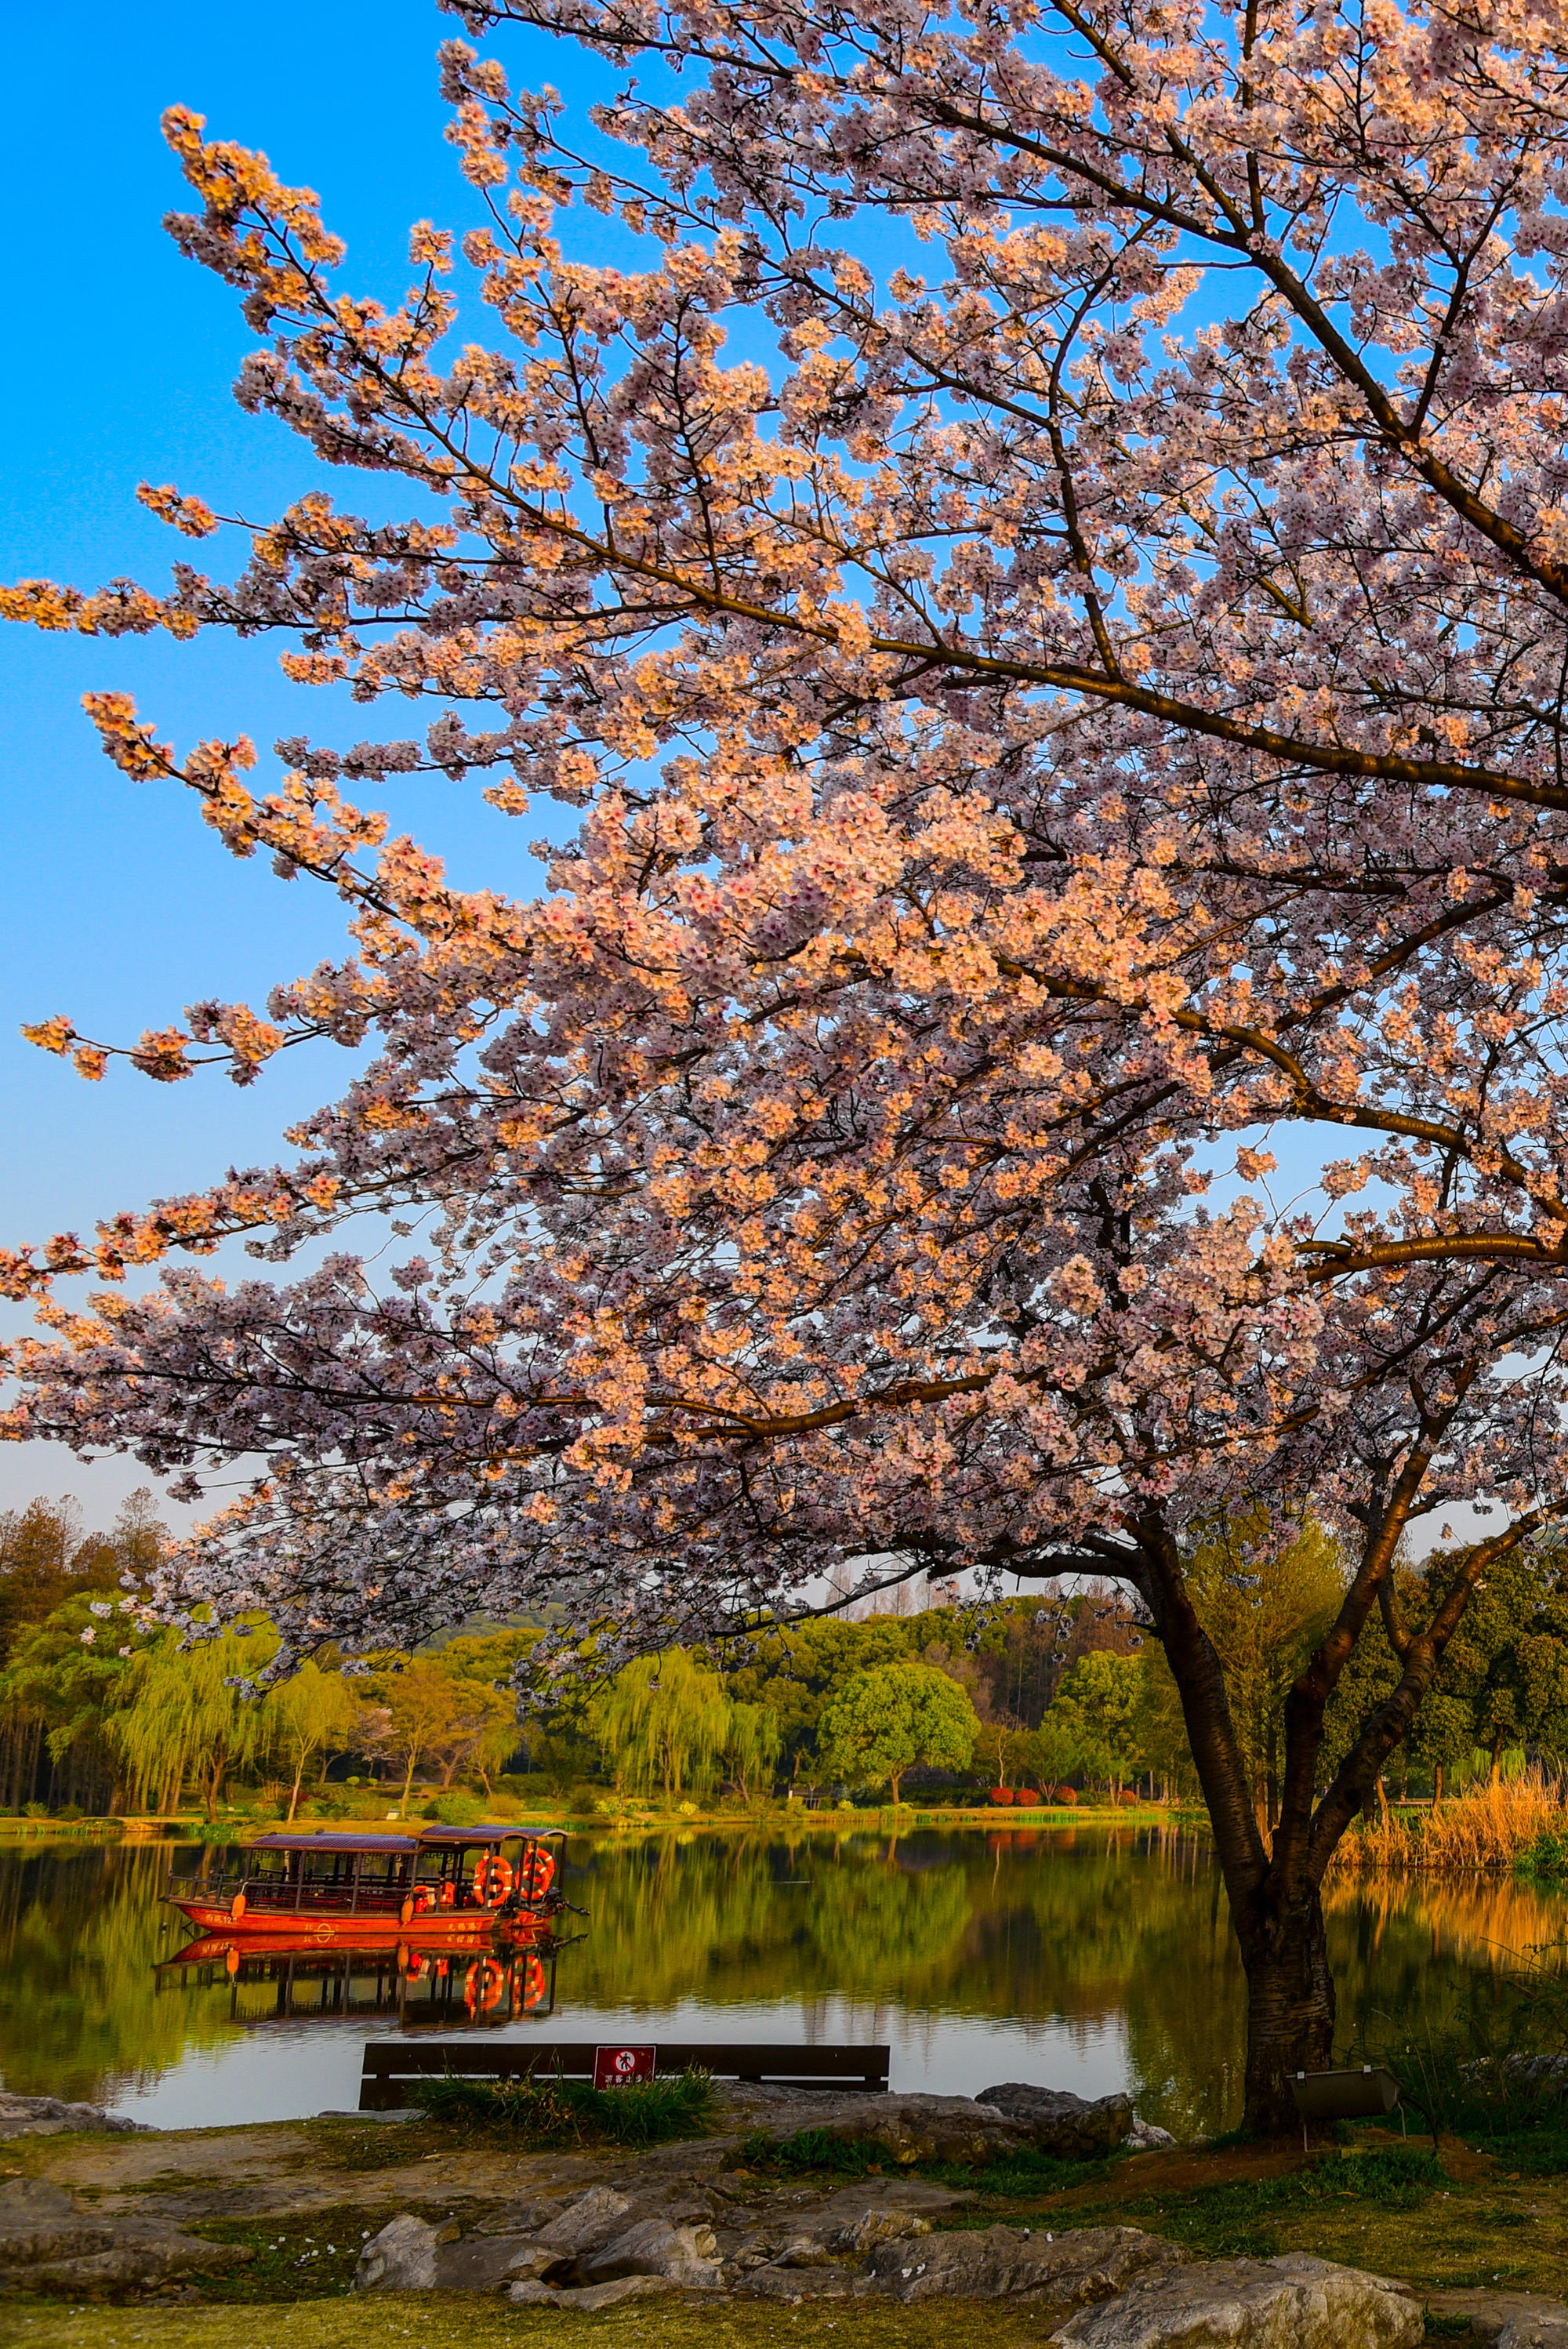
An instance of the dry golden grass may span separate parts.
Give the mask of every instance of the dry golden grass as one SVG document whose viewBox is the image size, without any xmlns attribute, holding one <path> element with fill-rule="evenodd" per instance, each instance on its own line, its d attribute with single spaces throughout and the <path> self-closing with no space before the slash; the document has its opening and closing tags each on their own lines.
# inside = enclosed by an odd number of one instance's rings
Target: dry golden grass
<svg viewBox="0 0 1568 2349">
<path fill-rule="evenodd" d="M 1544 1833 L 1568 1831 L 1564 1781 L 1546 1775 L 1537 1765 L 1509 1780 L 1478 1784 L 1431 1809 L 1392 1808 L 1357 1822 L 1334 1855 L 1336 1868 L 1371 1872 L 1460 1876 L 1511 1871 L 1522 1853 Z"/>
</svg>

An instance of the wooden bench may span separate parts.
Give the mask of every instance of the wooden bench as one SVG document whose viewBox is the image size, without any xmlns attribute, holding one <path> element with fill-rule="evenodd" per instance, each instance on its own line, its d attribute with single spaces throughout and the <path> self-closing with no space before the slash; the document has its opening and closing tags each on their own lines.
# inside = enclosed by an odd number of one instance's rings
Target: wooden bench
<svg viewBox="0 0 1568 2349">
<path fill-rule="evenodd" d="M 542 2044 L 522 2040 L 449 2040 L 418 2044 L 391 2039 L 369 2041 L 365 2044 L 359 2101 L 360 2111 L 398 2109 L 409 2104 L 409 2089 L 420 2079 L 447 2076 L 493 2081 L 522 2079 L 534 2072 L 591 2081 L 599 2047 L 594 2043 Z M 699 2067 L 719 2079 L 773 2083 L 800 2089 L 887 2091 L 891 2054 L 888 2045 L 827 2046 L 658 2043 L 655 2054 L 655 2072 L 675 2074 Z"/>
</svg>

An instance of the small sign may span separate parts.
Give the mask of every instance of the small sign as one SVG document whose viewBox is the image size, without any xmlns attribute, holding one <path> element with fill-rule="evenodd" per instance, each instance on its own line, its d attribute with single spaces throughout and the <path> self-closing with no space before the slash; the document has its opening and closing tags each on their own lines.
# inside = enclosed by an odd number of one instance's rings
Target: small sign
<svg viewBox="0 0 1568 2349">
<path fill-rule="evenodd" d="M 600 2046 L 595 2049 L 593 2085 L 599 2091 L 653 2079 L 655 2068 L 656 2048 L 653 2046 Z"/>
</svg>

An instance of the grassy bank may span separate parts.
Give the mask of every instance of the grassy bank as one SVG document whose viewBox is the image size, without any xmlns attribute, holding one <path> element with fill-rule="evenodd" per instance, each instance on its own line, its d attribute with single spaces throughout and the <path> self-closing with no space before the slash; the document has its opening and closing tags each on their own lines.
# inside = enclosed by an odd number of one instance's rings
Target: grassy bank
<svg viewBox="0 0 1568 2349">
<path fill-rule="evenodd" d="M 1031 1807 L 857 1807 L 809 1810 L 804 1805 L 779 1803 L 706 1810 L 695 1806 L 667 1809 L 649 1806 L 589 1813 L 565 1807 L 519 1812 L 515 1805 L 499 1806 L 497 1818 L 515 1833 L 564 1828 L 573 1833 L 782 1829 L 841 1835 L 873 1829 L 892 1834 L 916 1828 L 982 1827 L 1015 1833 L 1084 1828 L 1202 1825 L 1202 1816 L 1156 1806 L 1115 1806 L 1108 1803 Z M 196 1814 L 156 1818 L 98 1817 L 70 1821 L 51 1817 L 0 1817 L 0 1844 L 66 1837 L 104 1841 L 189 1837 L 243 1842 L 280 1829 L 279 1817 L 233 1815 L 211 1824 Z M 337 1816 L 296 1818 L 299 1832 L 327 1832 L 344 1826 L 396 1832 L 428 1823 L 416 1811 L 401 1821 L 360 1807 Z"/>
<path fill-rule="evenodd" d="M 425 2349 L 644 2349 L 653 2341 L 675 2349 L 779 2349 L 779 2342 L 860 2349 L 948 2349 L 954 2332 L 953 2304 L 904 2307 L 872 2302 L 788 2310 L 767 2303 L 709 2302 L 672 2294 L 594 2313 L 511 2306 L 497 2296 L 415 2294 L 300 2303 L 247 2312 L 243 2334 L 249 2349 L 379 2349 L 408 2340 Z M 138 2308 L 43 2309 L 15 2317 L 18 2349 L 234 2349 L 236 2315 L 232 2308 Z M 1029 2312 L 986 2308 L 986 2333 L 995 2349 L 1037 2349 L 1039 2324 Z"/>
<path fill-rule="evenodd" d="M 1350 1872 L 1465 1876 L 1512 1872 L 1528 1863 L 1531 1854 L 1549 1851 L 1568 1836 L 1565 1782 L 1533 1768 L 1511 1780 L 1478 1784 L 1434 1807 L 1395 1806 L 1357 1822 L 1340 1845 L 1333 1866 Z"/>
</svg>

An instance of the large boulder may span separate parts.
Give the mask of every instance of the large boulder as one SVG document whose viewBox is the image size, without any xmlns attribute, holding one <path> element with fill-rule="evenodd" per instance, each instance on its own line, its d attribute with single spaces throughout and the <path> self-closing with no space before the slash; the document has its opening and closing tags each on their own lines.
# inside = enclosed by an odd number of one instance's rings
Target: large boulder
<svg viewBox="0 0 1568 2349">
<path fill-rule="evenodd" d="M 108 2250 L 114 2239 L 114 2230 L 100 2214 L 80 2212 L 69 2192 L 43 2179 L 15 2177 L 0 2186 L 0 2271 Z"/>
<path fill-rule="evenodd" d="M 148 2125 L 108 2113 L 105 2108 L 89 2103 L 69 2102 L 48 2096 L 26 2096 L 0 2089 L 0 2139 L 77 2132 L 123 2133 L 150 2133 Z"/>
<path fill-rule="evenodd" d="M 1185 2253 L 1176 2245 L 1130 2228 L 1109 2227 L 1052 2232 L 998 2225 L 984 2230 L 943 2232 L 918 2240 L 884 2243 L 872 2256 L 868 2288 L 906 2302 L 943 2297 L 1008 2298 L 1040 2302 L 1064 2313 L 1086 2303 L 1109 2300 L 1140 2276 L 1162 2277 L 1184 2262 Z"/>
<path fill-rule="evenodd" d="M 752 2105 L 762 2136 L 777 2143 L 805 2130 L 819 2131 L 838 2141 L 874 2143 L 898 2166 L 910 2167 L 923 2161 L 983 2164 L 1025 2148 L 1033 2141 L 1030 2129 L 969 2098 L 920 2094 L 899 2095 L 812 2092 Z"/>
<path fill-rule="evenodd" d="M 629 2299 L 673 2289 L 672 2283 L 664 2278 L 641 2274 L 629 2276 L 598 2285 L 554 2290 L 534 2281 L 519 2281 L 509 2287 L 508 2299 L 522 2305 L 547 2306 L 592 2313 Z"/>
<path fill-rule="evenodd" d="M 1568 2349 L 1568 2306 L 1559 2302 L 1556 2307 L 1512 2316 L 1497 2335 L 1497 2349 Z"/>
<path fill-rule="evenodd" d="M 1013 2082 L 985 2089 L 976 2100 L 1026 2129 L 1037 2149 L 1058 2158 L 1088 2159 L 1103 2158 L 1123 2143 L 1135 2126 L 1132 2098 L 1119 2094 L 1088 2101 L 1071 2093 Z"/>
<path fill-rule="evenodd" d="M 434 2289 L 436 2282 L 437 2227 L 411 2213 L 401 2213 L 362 2247 L 351 2289 L 355 2291 L 381 2290 L 397 2291 Z"/>
<path fill-rule="evenodd" d="M 612 2188 L 597 2184 L 568 2203 L 552 2220 L 537 2230 L 537 2240 L 557 2252 L 573 2258 L 604 2244 L 620 2228 L 633 2208 L 630 2198 Z"/>
<path fill-rule="evenodd" d="M 656 2275 L 674 2284 L 699 2290 L 716 2289 L 722 2283 L 716 2235 L 707 2226 L 676 2226 L 661 2218 L 645 2218 L 578 2260 L 572 2282 L 591 2286 L 634 2275 Z"/>
<path fill-rule="evenodd" d="M 1116 2298 L 1077 2313 L 1049 2336 L 1051 2349 L 1415 2349 L 1425 2336 L 1422 2305 L 1404 2287 L 1313 2257 L 1294 2254 L 1264 2261 L 1243 2260 L 1195 2265 L 1138 2278 Z"/>
<path fill-rule="evenodd" d="M 57 2293 L 121 2293 L 152 2288 L 182 2275 L 220 2272 L 247 2262 L 253 2255 L 247 2247 L 213 2244 L 160 2220 L 78 2210 L 69 2192 L 45 2180 L 15 2177 L 0 2187 L 0 2287 Z"/>
</svg>

